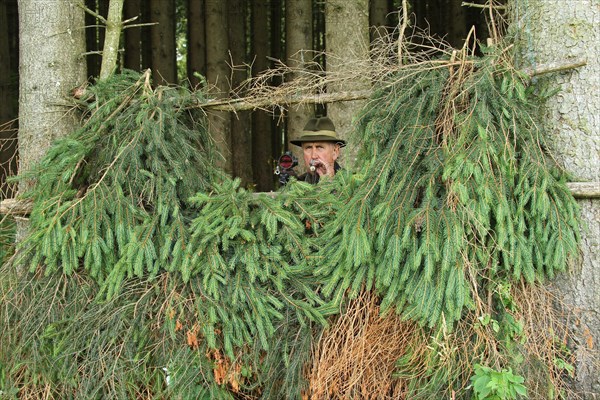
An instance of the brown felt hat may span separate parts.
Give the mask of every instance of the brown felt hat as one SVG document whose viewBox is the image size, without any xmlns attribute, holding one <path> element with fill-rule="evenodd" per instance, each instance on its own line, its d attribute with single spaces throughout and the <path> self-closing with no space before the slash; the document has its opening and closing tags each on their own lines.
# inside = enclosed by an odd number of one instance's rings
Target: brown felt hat
<svg viewBox="0 0 600 400">
<path fill-rule="evenodd" d="M 327 117 L 322 117 L 318 118 L 313 118 L 308 121 L 304 128 L 300 137 L 289 142 L 301 147 L 303 142 L 319 142 L 324 141 L 337 143 L 343 148 L 346 144 L 345 140 L 339 139 L 335 130 L 335 127 L 332 121 Z"/>
</svg>

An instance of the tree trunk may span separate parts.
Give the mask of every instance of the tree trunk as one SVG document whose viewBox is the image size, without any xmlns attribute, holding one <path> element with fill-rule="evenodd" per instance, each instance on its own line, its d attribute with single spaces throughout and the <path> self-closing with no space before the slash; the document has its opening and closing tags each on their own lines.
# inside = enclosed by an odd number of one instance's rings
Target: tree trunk
<svg viewBox="0 0 600 400">
<path fill-rule="evenodd" d="M 427 2 L 420 0 L 411 0 L 411 10 L 415 16 L 415 23 L 419 28 L 424 29 L 428 27 L 427 8 Z"/>
<path fill-rule="evenodd" d="M 290 67 L 302 69 L 307 67 L 307 63 L 311 61 L 313 57 L 312 48 L 313 41 L 312 12 L 312 0 L 296 0 L 298 1 L 288 2 L 286 9 L 286 53 L 287 63 Z M 304 105 L 300 104 L 289 108 L 287 122 L 288 141 L 297 138 L 301 136 L 302 130 L 307 121 L 314 116 L 314 104 Z M 302 152 L 300 148 L 296 146 L 289 147 L 298 159 L 302 159 Z M 290 76 L 294 79 L 295 75 Z"/>
<path fill-rule="evenodd" d="M 200 84 L 201 80 L 196 74 L 206 77 L 206 54 L 205 9 L 204 0 L 187 0 L 188 24 L 187 61 L 187 74 L 192 88 L 196 87 Z"/>
<path fill-rule="evenodd" d="M 326 68 L 326 64 L 325 53 L 326 49 L 325 40 L 325 3 L 320 1 L 313 1 L 313 49 L 318 53 L 315 61 L 324 71 Z M 321 116 L 326 115 L 326 104 L 315 104 L 315 116 Z"/>
<path fill-rule="evenodd" d="M 109 4 L 111 0 L 97 0 L 97 11 L 102 17 L 107 18 L 108 14 Z M 102 50 L 103 45 L 105 38 L 105 28 L 99 20 L 95 22 L 100 25 L 98 29 L 98 47 Z M 101 64 L 101 58 L 100 61 Z"/>
<path fill-rule="evenodd" d="M 141 62 L 142 70 L 146 70 L 152 67 L 152 43 L 151 36 L 152 26 L 144 26 L 140 28 L 142 33 L 141 48 Z M 151 23 L 152 19 L 150 7 L 148 0 L 143 0 L 140 5 L 141 19 L 143 23 Z"/>
<path fill-rule="evenodd" d="M 284 27 L 282 19 L 283 13 L 282 11 L 285 5 L 279 1 L 270 1 L 271 17 L 271 29 L 270 56 L 275 59 L 280 60 L 285 60 L 284 39 Z M 271 120 L 271 129 L 272 153 L 271 157 L 278 157 L 284 150 L 287 136 L 287 132 L 285 124 L 285 120 L 281 114 L 281 109 L 277 108 L 273 112 Z M 281 84 L 281 79 L 277 77 L 272 80 L 271 84 L 277 86 Z"/>
<path fill-rule="evenodd" d="M 229 12 L 228 16 L 229 30 L 229 43 L 230 53 L 233 70 L 231 75 L 232 79 L 232 87 L 236 88 L 247 78 L 246 35 L 246 20 L 247 14 L 246 10 L 247 0 L 229 0 Z M 253 183 L 252 158 L 251 115 L 247 110 L 231 114 L 232 161 L 233 165 L 233 175 L 240 178 L 243 186 L 246 187 Z"/>
<path fill-rule="evenodd" d="M 326 3 L 326 37 L 327 69 L 328 73 L 336 74 L 351 67 L 353 60 L 357 59 L 366 60 L 368 56 L 369 40 L 369 13 L 368 0 L 347 1 L 341 0 L 333 0 Z M 353 101 L 329 104 L 327 108 L 327 114 L 332 120 L 340 137 L 346 139 L 353 128 L 353 120 L 365 103 L 364 101 Z M 353 83 L 345 84 L 343 88 L 338 84 L 328 85 L 328 92 L 343 91 L 351 91 L 369 88 L 369 83 L 367 79 L 357 79 Z M 352 148 L 352 143 L 349 143 L 343 161 L 347 165 L 352 165 L 352 160 L 356 150 Z"/>
<path fill-rule="evenodd" d="M 370 37 L 371 41 L 375 41 L 387 35 L 387 17 L 389 12 L 388 7 L 388 0 L 371 0 L 369 3 L 369 15 Z"/>
<path fill-rule="evenodd" d="M 463 45 L 468 31 L 466 18 L 467 14 L 466 8 L 461 5 L 464 0 L 447 0 L 446 7 L 447 7 L 446 16 L 447 31 L 448 33 L 446 39 L 451 46 L 455 48 L 461 48 Z"/>
<path fill-rule="evenodd" d="M 273 154 L 272 148 L 271 127 L 270 116 L 264 111 L 257 110 L 252 113 L 252 165 L 256 187 L 258 191 L 268 191 L 273 189 L 273 172 L 274 168 L 272 164 Z M 270 5 L 270 0 L 259 1 L 255 0 L 252 4 L 252 50 L 255 60 L 252 66 L 253 77 L 257 75 L 268 68 L 269 42 L 269 13 L 264 11 L 269 9 Z"/>
<path fill-rule="evenodd" d="M 448 20 L 444 18 L 445 14 L 445 9 L 444 4 L 446 0 L 427 0 L 426 14 L 425 18 L 430 28 L 431 35 L 440 38 L 444 36 L 447 25 Z"/>
<path fill-rule="evenodd" d="M 13 72 L 13 68 L 11 64 L 9 36 L 10 38 L 10 30 L 7 0 L 0 0 L 0 199 L 13 197 L 13 191 L 11 187 L 6 184 L 6 177 L 15 173 L 16 165 L 15 158 L 16 146 L 16 137 L 15 122 L 16 120 L 15 105 L 16 92 L 14 82 L 16 76 Z"/>
<path fill-rule="evenodd" d="M 152 52 L 152 71 L 153 81 L 155 85 L 164 85 L 177 82 L 175 27 L 175 1 L 153 0 L 149 1 L 151 21 L 157 23 L 157 25 L 153 25 L 150 30 L 151 34 Z"/>
<path fill-rule="evenodd" d="M 141 51 L 142 31 L 141 27 L 136 27 L 134 28 L 129 28 L 124 30 L 124 44 L 125 48 L 124 55 L 124 67 L 136 71 L 140 71 L 141 65 Z M 140 4 L 141 0 L 126 0 L 124 6 L 124 19 L 128 20 L 137 16 L 139 18 L 132 23 L 134 24 L 138 24 L 142 22 Z"/>
<path fill-rule="evenodd" d="M 545 118 L 553 143 L 553 153 L 573 176 L 575 181 L 600 181 L 600 60 L 600 32 L 598 25 L 600 10 L 596 0 L 565 1 L 561 0 L 531 0 L 524 5 L 516 2 L 515 17 L 523 51 L 524 67 L 533 67 L 542 63 L 582 58 L 587 59 L 587 66 L 571 72 L 556 74 L 548 78 L 563 90 L 549 100 Z M 600 226 L 600 199 L 578 200 L 584 225 L 582 232 L 582 263 L 572 269 L 571 273 L 558 278 L 555 283 L 557 293 L 564 303 L 575 338 L 572 346 L 576 359 L 575 391 L 587 399 L 600 399 L 600 366 L 598 362 L 598 349 L 600 345 Z"/>
<path fill-rule="evenodd" d="M 81 56 L 85 49 L 84 22 L 84 11 L 72 0 L 57 0 L 50 2 L 40 2 L 36 0 L 20 0 L 18 4 L 19 8 L 20 69 L 19 106 L 19 168 L 21 172 L 28 170 L 43 157 L 53 140 L 66 135 L 77 126 L 79 119 L 72 110 L 67 101 L 72 89 L 86 81 L 85 61 Z M 30 181 L 22 181 L 19 185 L 19 191 L 24 192 L 34 183 Z M 27 226 L 20 226 L 18 236 L 23 233 Z"/>
<path fill-rule="evenodd" d="M 99 52 L 101 48 L 98 38 L 99 24 L 95 16 L 89 13 L 85 13 L 85 21 L 86 29 L 85 31 L 87 52 Z M 87 72 L 90 77 L 96 77 L 99 75 L 101 59 L 101 54 L 89 54 L 86 56 L 87 68 Z M 86 0 L 85 4 L 87 8 L 96 12 L 97 12 L 97 0 Z"/>
<path fill-rule="evenodd" d="M 229 60 L 228 47 L 228 35 L 227 12 L 228 2 L 225 0 L 220 1 L 206 1 L 206 24 L 207 28 L 206 32 L 207 52 L 207 82 L 214 88 L 213 92 L 215 97 L 219 98 L 226 97 L 229 92 L 229 74 L 230 70 L 227 64 Z M 232 154 L 231 147 L 231 138 L 230 115 L 225 112 L 209 112 L 209 128 L 216 143 L 217 149 L 222 157 L 219 164 L 223 169 L 229 173 L 233 172 Z"/>
<path fill-rule="evenodd" d="M 10 59 L 9 36 L 9 30 L 7 8 L 6 0 L 0 0 L 0 127 L 12 119 L 14 118 L 13 105 L 11 98 L 11 70 Z M 2 133 L 0 128 L 0 133 Z"/>
<path fill-rule="evenodd" d="M 100 79 L 103 80 L 107 78 L 113 74 L 117 68 L 118 64 L 118 52 L 122 29 L 122 20 L 124 0 L 111 0 L 108 12 L 105 30 L 105 40 L 103 44 L 103 53 L 100 75 Z"/>
</svg>

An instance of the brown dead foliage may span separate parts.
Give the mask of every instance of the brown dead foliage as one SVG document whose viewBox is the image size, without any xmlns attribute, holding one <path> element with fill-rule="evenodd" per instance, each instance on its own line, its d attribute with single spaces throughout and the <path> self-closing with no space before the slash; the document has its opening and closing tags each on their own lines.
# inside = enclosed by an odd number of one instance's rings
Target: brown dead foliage
<svg viewBox="0 0 600 400">
<path fill-rule="evenodd" d="M 312 365 L 309 375 L 309 384 L 312 400 L 325 399 L 346 399 L 350 398 L 371 399 L 403 399 L 404 385 L 402 381 L 393 377 L 396 362 L 406 351 L 408 346 L 416 340 L 426 344 L 426 338 L 422 337 L 422 330 L 413 322 L 402 321 L 400 317 L 394 314 L 381 317 L 378 298 L 371 292 L 363 291 L 357 298 L 350 301 L 346 310 L 323 335 L 316 347 Z"/>
</svg>

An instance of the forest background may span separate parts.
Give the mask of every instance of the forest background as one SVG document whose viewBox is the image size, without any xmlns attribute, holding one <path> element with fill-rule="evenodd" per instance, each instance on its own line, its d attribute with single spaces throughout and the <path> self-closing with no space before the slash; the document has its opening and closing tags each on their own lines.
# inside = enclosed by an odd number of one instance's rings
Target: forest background
<svg viewBox="0 0 600 400">
<path fill-rule="evenodd" d="M 355 57 L 365 57 L 369 48 L 369 42 L 386 35 L 398 25 L 400 1 L 379 0 L 351 2 L 343 7 L 335 2 L 259 0 L 206 1 L 202 0 L 156 1 L 129 0 L 124 3 L 123 20 L 135 19 L 129 25 L 144 25 L 125 29 L 120 42 L 119 67 L 139 71 L 151 69 L 156 84 L 180 84 L 193 88 L 209 84 L 214 98 L 239 96 L 244 82 L 270 68 L 285 64 L 292 68 L 310 65 L 316 72 L 327 69 L 325 51 L 337 56 L 330 61 L 329 70 Z M 273 175 L 275 161 L 288 147 L 288 139 L 298 135 L 310 115 L 326 115 L 326 103 L 291 106 L 288 110 L 244 111 L 214 115 L 213 122 L 220 133 L 221 152 L 225 155 L 224 168 L 241 179 L 244 186 L 251 185 L 262 191 L 274 189 L 276 180 Z M 471 26 L 475 26 L 478 37 L 487 37 L 486 17 L 481 8 L 464 7 L 456 0 L 409 1 L 411 10 L 417 18 L 415 25 L 456 46 L 461 46 Z M 0 9 L 2 19 L 2 61 L 0 65 L 2 81 L 0 124 L 16 119 L 18 94 L 18 17 L 16 0 L 3 0 Z M 99 75 L 106 27 L 92 14 L 87 12 L 85 19 L 87 75 L 92 83 Z M 0 159 L 5 172 L 14 171 L 14 150 L 9 141 L 3 148 Z M 91 0 L 84 3 L 88 9 L 106 18 L 109 0 Z M 332 116 L 344 135 L 350 130 L 351 116 L 347 113 Z M 341 35 L 330 33 L 328 42 L 325 31 L 326 17 L 330 26 L 355 26 Z M 293 79 L 293 71 L 284 75 L 278 74 L 270 77 L 268 85 L 279 85 L 283 79 Z M 37 1 L 31 12 L 39 14 L 38 22 L 45 21 L 44 1 Z M 14 137 L 16 131 L 5 125 L 3 137 Z M 338 9 L 344 12 L 331 12 Z"/>
</svg>

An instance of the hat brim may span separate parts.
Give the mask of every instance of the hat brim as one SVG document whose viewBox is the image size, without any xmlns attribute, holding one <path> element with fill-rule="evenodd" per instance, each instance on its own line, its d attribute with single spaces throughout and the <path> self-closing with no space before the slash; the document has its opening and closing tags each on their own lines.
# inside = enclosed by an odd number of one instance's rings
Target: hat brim
<svg viewBox="0 0 600 400">
<path fill-rule="evenodd" d="M 346 146 L 346 141 L 339 139 L 335 139 L 330 136 L 324 135 L 313 135 L 306 137 L 301 137 L 294 140 L 290 140 L 290 143 L 297 146 L 302 147 L 302 144 L 306 142 L 329 142 L 338 144 L 342 147 Z"/>
</svg>

